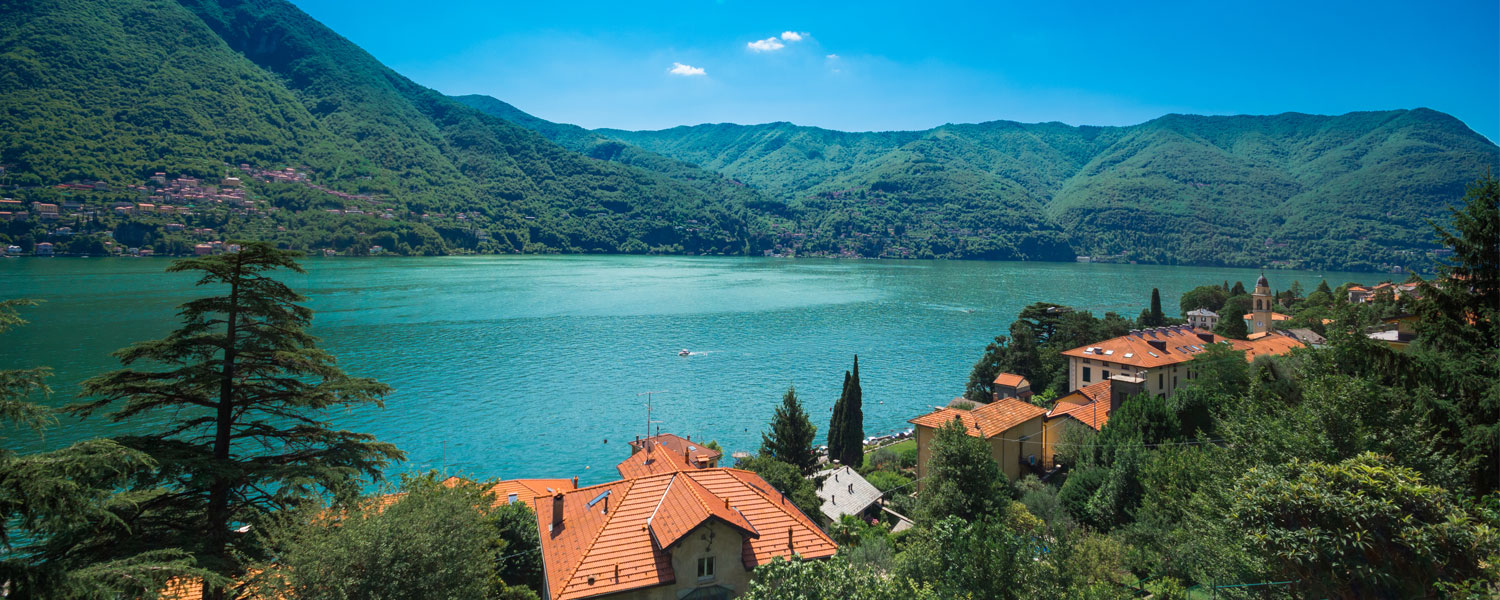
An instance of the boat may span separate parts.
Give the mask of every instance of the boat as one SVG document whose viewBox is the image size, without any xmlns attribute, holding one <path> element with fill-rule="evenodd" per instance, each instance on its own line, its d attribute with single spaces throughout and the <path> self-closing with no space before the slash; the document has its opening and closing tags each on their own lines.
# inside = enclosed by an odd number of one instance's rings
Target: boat
<svg viewBox="0 0 1500 600">
<path fill-rule="evenodd" d="M 678 356 L 687 356 L 691 355 L 691 351 L 687 349 L 682 349 L 678 352 Z"/>
</svg>

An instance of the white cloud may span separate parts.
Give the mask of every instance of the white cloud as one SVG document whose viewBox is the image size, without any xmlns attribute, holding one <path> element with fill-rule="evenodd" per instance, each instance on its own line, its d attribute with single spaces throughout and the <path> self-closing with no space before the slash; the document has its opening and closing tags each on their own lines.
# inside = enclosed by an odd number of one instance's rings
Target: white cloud
<svg viewBox="0 0 1500 600">
<path fill-rule="evenodd" d="M 785 31 L 780 36 L 782 40 L 789 42 L 800 42 L 806 34 L 792 31 Z"/>
<path fill-rule="evenodd" d="M 706 72 L 704 68 L 695 67 L 678 62 L 674 62 L 672 67 L 667 73 L 680 76 L 705 76 Z"/>
<path fill-rule="evenodd" d="M 786 46 L 776 37 L 771 37 L 763 40 L 759 40 L 747 43 L 748 49 L 755 52 L 767 52 L 779 50 Z"/>
<path fill-rule="evenodd" d="M 836 60 L 840 58 L 839 55 L 835 54 L 829 54 L 825 57 L 830 60 Z"/>
</svg>

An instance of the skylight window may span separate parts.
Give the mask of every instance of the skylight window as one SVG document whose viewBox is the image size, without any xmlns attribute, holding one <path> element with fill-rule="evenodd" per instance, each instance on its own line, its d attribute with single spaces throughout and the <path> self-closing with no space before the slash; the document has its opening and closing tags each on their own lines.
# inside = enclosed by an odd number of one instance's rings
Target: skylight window
<svg viewBox="0 0 1500 600">
<path fill-rule="evenodd" d="M 1148 354 L 1152 357 L 1155 358 L 1159 358 L 1159 354 L 1158 356 L 1155 352 L 1149 351 L 1148 350 Z"/>
<path fill-rule="evenodd" d="M 1113 355 L 1115 351 L 1111 350 L 1107 350 L 1103 353 L 1106 355 Z"/>
<path fill-rule="evenodd" d="M 1135 357 L 1133 353 L 1126 353 L 1124 356 L 1124 358 L 1128 358 L 1127 359 Z"/>
</svg>

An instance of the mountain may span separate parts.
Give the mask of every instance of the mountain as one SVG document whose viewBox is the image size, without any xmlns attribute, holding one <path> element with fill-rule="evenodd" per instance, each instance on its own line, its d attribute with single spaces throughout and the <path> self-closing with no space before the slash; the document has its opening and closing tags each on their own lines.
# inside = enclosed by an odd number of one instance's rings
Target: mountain
<svg viewBox="0 0 1500 600">
<path fill-rule="evenodd" d="M 306 174 L 308 186 L 251 179 L 252 196 L 269 204 L 249 212 L 197 206 L 185 229 L 212 226 L 221 234 L 270 238 L 294 247 L 361 250 L 372 242 L 398 252 L 746 252 L 750 216 L 735 196 L 712 196 L 663 174 L 571 152 L 522 127 L 477 111 L 402 77 L 353 44 L 282 0 L 116 0 L 104 4 L 86 0 L 0 1 L 0 141 L 0 160 L 11 195 L 46 201 L 57 183 L 100 180 L 115 190 L 144 182 L 156 171 L 217 181 L 244 163 L 254 172 L 292 167 Z M 191 239 L 167 232 L 157 218 L 107 216 L 80 227 L 105 226 L 141 245 L 180 250 Z M 0 234 L 16 241 L 40 240 L 45 232 L 11 222 Z M 81 195 L 97 202 L 141 197 L 121 192 L 106 198 Z"/>
<path fill-rule="evenodd" d="M 1496 146 L 1447 115 L 1424 109 L 1349 114 L 1218 117 L 1171 115 L 1130 127 L 1082 127 L 997 121 L 906 132 L 842 132 L 788 124 L 692 126 L 658 131 L 591 130 L 545 121 L 485 95 L 451 98 L 410 81 L 283 0 L 0 0 L 0 186 L 9 198 L 62 205 L 61 219 L 0 219 L 0 244 L 55 243 L 59 252 L 98 252 L 126 246 L 179 254 L 216 239 L 259 238 L 300 249 L 423 254 L 482 252 L 645 252 L 1071 260 L 1079 253 L 1106 260 L 1220 265 L 1368 269 L 1426 265 L 1433 247 L 1426 219 L 1443 220 L 1468 182 L 1499 163 Z M 226 175 L 244 180 L 245 199 Z"/>
<path fill-rule="evenodd" d="M 1129 127 L 1074 127 L 1056 123 L 1026 124 L 1003 121 L 938 127 L 927 131 L 850 133 L 781 123 L 748 126 L 716 124 L 648 131 L 599 130 L 595 133 L 726 174 L 795 206 L 815 206 L 831 212 L 863 212 L 862 218 L 888 223 L 903 218 L 902 211 L 863 211 L 870 204 L 898 207 L 961 204 L 956 224 L 970 226 L 974 212 L 992 208 L 1060 227 L 1077 253 L 1145 262 L 1249 266 L 1287 263 L 1314 268 L 1380 269 L 1395 265 L 1424 265 L 1436 246 L 1426 220 L 1446 221 L 1447 207 L 1457 203 L 1469 182 L 1500 164 L 1498 147 L 1450 116 L 1427 108 L 1326 116 L 1295 114 L 1220 117 L 1170 115 Z M 1012 230 L 1017 220 L 996 220 L 981 212 L 980 220 Z"/>
</svg>

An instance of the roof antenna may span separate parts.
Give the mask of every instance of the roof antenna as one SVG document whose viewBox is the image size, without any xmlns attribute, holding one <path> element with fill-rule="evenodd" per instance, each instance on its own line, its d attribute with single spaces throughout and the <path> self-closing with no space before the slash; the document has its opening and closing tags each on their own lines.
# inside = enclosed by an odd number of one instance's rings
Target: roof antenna
<svg viewBox="0 0 1500 600">
<path fill-rule="evenodd" d="M 665 390 L 658 390 L 656 391 L 647 391 L 636 394 L 636 398 L 645 395 L 648 399 L 647 405 L 646 436 L 648 439 L 652 437 L 651 430 L 652 423 L 660 423 L 660 421 L 652 421 L 651 414 L 653 409 L 652 402 L 652 395 L 659 393 L 669 393 Z M 648 456 L 651 450 L 651 445 L 647 442 L 645 445 Z M 658 429 L 659 432 L 659 424 Z"/>
</svg>

